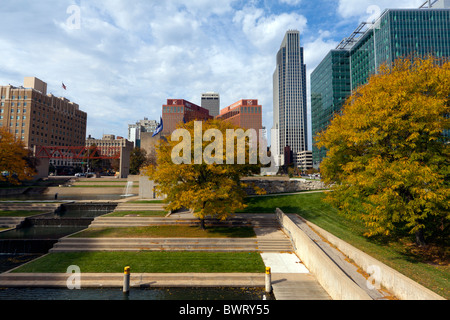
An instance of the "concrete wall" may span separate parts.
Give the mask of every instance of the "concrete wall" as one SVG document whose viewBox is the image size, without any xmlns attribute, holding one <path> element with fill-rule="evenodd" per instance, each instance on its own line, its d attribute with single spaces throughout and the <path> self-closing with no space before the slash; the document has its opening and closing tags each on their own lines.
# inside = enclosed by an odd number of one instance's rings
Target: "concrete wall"
<svg viewBox="0 0 450 320">
<path fill-rule="evenodd" d="M 319 227 L 310 222 L 306 223 L 324 238 L 339 249 L 343 253 L 351 259 L 362 269 L 367 273 L 372 274 L 372 278 L 400 299 L 405 300 L 445 300 L 445 299 L 395 270 L 345 242 Z"/>
<path fill-rule="evenodd" d="M 370 296 L 350 279 L 343 272 L 301 229 L 296 226 L 292 220 L 279 209 L 276 212 L 281 225 L 286 233 L 290 236 L 292 242 L 296 253 L 311 273 L 313 273 L 318 281 L 331 297 L 334 300 L 372 300 Z"/>
<path fill-rule="evenodd" d="M 258 179 L 243 179 L 243 182 L 247 184 L 249 187 L 245 189 L 248 195 L 254 195 L 255 193 L 251 186 L 254 185 L 265 190 L 269 194 L 289 193 L 305 191 L 320 190 L 326 189 L 326 187 L 321 181 L 317 180 L 295 179 L 290 180 L 286 179 L 267 179 L 262 178 Z"/>
</svg>

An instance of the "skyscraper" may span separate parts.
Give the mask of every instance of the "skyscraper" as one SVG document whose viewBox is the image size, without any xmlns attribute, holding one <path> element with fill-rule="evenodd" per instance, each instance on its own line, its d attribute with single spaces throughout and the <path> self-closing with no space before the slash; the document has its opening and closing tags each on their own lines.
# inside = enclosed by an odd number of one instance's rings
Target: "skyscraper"
<svg viewBox="0 0 450 320">
<path fill-rule="evenodd" d="M 273 76 L 273 106 L 274 110 L 273 114 L 274 122 L 271 137 L 271 148 L 274 158 L 276 166 L 284 165 L 284 159 L 285 147 L 289 147 L 293 155 L 293 159 L 297 159 L 297 154 L 308 150 L 307 141 L 307 110 L 306 87 L 306 66 L 304 63 L 304 52 L 302 47 L 300 47 L 300 35 L 298 30 L 288 30 L 284 38 L 277 54 L 276 65 L 276 69 Z"/>
<path fill-rule="evenodd" d="M 347 98 L 360 86 L 366 84 L 370 76 L 376 73 L 380 66 L 385 63 L 391 64 L 397 59 L 403 57 L 411 57 L 432 55 L 438 58 L 450 58 L 450 0 L 428 1 L 418 9 L 386 9 L 373 23 L 363 23 L 355 30 L 351 36 L 341 41 L 337 48 L 329 53 L 314 71 L 311 76 L 311 100 L 313 147 L 313 163 L 316 168 L 326 155 L 326 150 L 319 150 L 315 145 L 315 138 L 318 133 L 326 129 L 335 114 L 339 113 Z"/>
</svg>

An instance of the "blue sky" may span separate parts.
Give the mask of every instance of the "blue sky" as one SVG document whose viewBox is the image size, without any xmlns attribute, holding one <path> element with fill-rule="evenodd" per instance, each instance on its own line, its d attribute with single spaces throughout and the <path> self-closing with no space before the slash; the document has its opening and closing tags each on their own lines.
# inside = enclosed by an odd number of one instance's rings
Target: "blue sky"
<svg viewBox="0 0 450 320">
<path fill-rule="evenodd" d="M 162 105 L 170 98 L 183 98 L 199 105 L 202 92 L 214 91 L 221 93 L 221 107 L 224 108 L 241 99 L 258 99 L 263 108 L 263 125 L 270 129 L 272 125 L 272 75 L 274 71 L 276 54 L 287 29 L 298 29 L 301 33 L 301 44 L 305 49 L 308 77 L 325 55 L 362 22 L 391 6 L 392 1 L 354 0 L 320 0 L 316 1 L 296 0 L 255 0 L 251 1 L 233 0 L 44 0 L 2 0 L 0 15 L 0 85 L 22 85 L 24 76 L 35 76 L 48 83 L 48 92 L 58 96 L 63 96 L 79 104 L 81 109 L 88 113 L 88 133 L 97 138 L 105 134 L 113 134 L 126 137 L 128 125 L 146 117 L 152 119 L 160 119 Z M 399 0 L 394 3 L 396 8 L 418 8 L 425 0 Z M 67 85 L 67 91 L 62 90 L 61 81 Z"/>
</svg>

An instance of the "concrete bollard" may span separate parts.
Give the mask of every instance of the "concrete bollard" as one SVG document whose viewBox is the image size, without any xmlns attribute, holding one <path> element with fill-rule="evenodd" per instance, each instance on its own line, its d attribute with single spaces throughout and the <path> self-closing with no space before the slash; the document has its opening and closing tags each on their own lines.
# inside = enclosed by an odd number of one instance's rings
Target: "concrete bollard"
<svg viewBox="0 0 450 320">
<path fill-rule="evenodd" d="M 266 293 L 270 293 L 272 292 L 271 275 L 271 269 L 270 267 L 266 267 L 265 285 L 265 287 Z"/>
<path fill-rule="evenodd" d="M 130 266 L 129 268 L 128 266 L 124 268 L 124 277 L 123 288 L 123 292 L 124 294 L 128 294 L 130 289 Z"/>
</svg>

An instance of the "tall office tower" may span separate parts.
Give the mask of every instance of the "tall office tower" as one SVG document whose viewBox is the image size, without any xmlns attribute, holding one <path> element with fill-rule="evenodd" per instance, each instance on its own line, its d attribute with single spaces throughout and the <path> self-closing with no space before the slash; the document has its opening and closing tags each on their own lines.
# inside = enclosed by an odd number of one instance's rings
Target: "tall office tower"
<svg viewBox="0 0 450 320">
<path fill-rule="evenodd" d="M 210 115 L 214 117 L 218 116 L 220 113 L 220 95 L 217 93 L 210 92 L 202 94 L 201 103 L 201 107 L 205 109 L 209 110 Z"/>
<path fill-rule="evenodd" d="M 450 58 L 450 0 L 435 0 L 426 2 L 418 9 L 387 9 L 372 23 L 361 23 L 350 37 L 344 39 L 337 48 L 329 53 L 314 71 L 311 76 L 311 100 L 313 147 L 313 159 L 314 167 L 319 167 L 321 161 L 326 155 L 326 150 L 319 150 L 315 145 L 315 138 L 318 133 L 326 129 L 335 114 L 339 113 L 347 98 L 360 86 L 367 83 L 370 76 L 376 73 L 380 66 L 385 63 L 391 64 L 397 59 L 403 57 L 412 57 L 433 55 L 438 58 Z"/>
<path fill-rule="evenodd" d="M 284 165 L 284 161 L 285 147 L 289 147 L 292 153 L 292 159 L 296 162 L 297 154 L 308 150 L 307 140 L 307 109 L 306 86 L 306 66 L 304 63 L 304 54 L 303 49 L 300 45 L 300 36 L 299 31 L 293 30 L 289 30 L 286 34 L 277 55 L 276 64 L 276 69 L 273 76 L 273 106 L 274 110 L 273 114 L 274 122 L 271 138 L 271 149 L 275 162 L 276 166 Z"/>
</svg>

